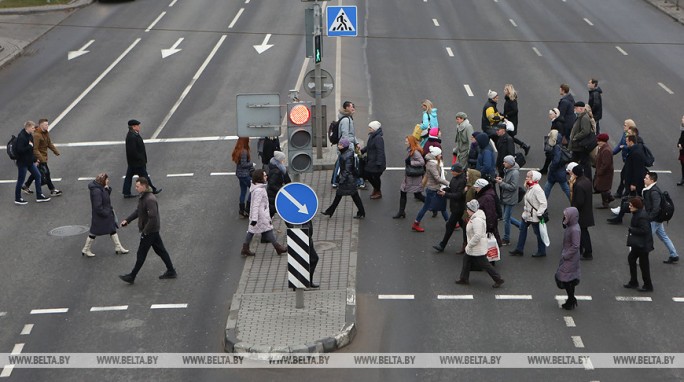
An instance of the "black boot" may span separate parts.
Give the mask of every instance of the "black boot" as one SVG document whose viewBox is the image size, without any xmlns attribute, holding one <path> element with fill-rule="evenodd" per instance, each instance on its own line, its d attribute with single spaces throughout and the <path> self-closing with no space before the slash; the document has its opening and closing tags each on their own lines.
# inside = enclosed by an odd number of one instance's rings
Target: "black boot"
<svg viewBox="0 0 684 382">
<path fill-rule="evenodd" d="M 239 214 L 240 218 L 244 218 L 248 217 L 248 214 L 245 209 L 245 203 L 239 203 Z"/>
<path fill-rule="evenodd" d="M 525 156 L 527 156 L 529 152 L 530 148 L 530 146 L 524 143 L 521 146 L 522 148 L 525 152 Z"/>
</svg>

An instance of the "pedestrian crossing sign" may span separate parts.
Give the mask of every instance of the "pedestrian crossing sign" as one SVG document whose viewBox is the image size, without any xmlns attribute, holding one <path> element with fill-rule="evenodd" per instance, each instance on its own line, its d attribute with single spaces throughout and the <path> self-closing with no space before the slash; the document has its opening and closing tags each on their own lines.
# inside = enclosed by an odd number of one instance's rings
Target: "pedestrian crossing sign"
<svg viewBox="0 0 684 382">
<path fill-rule="evenodd" d="M 326 8 L 327 16 L 327 24 L 328 36 L 332 37 L 339 36 L 357 36 L 357 6 L 329 6 Z"/>
</svg>

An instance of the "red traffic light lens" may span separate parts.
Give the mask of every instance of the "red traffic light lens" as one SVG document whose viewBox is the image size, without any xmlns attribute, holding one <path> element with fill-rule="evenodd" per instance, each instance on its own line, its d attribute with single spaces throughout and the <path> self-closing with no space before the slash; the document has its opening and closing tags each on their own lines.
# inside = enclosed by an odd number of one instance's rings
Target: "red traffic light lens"
<svg viewBox="0 0 684 382">
<path fill-rule="evenodd" d="M 290 109 L 289 116 L 290 121 L 294 124 L 298 125 L 302 125 L 308 122 L 311 116 L 311 112 L 307 106 L 300 104 L 301 105 L 296 105 Z"/>
</svg>

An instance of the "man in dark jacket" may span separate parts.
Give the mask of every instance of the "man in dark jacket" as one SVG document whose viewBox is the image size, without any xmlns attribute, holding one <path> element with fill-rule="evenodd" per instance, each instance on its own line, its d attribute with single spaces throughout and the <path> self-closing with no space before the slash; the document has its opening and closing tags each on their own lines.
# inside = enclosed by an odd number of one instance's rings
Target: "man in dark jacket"
<svg viewBox="0 0 684 382">
<path fill-rule="evenodd" d="M 369 133 L 366 147 L 361 149 L 362 153 L 366 154 L 364 173 L 365 177 L 373 187 L 373 191 L 370 197 L 372 199 L 378 199 L 382 197 L 381 190 L 381 176 L 386 168 L 386 162 L 384 140 L 380 121 L 373 121 L 369 123 Z"/>
<path fill-rule="evenodd" d="M 645 163 L 645 156 L 642 145 L 637 143 L 638 137 L 631 135 L 626 138 L 629 153 L 621 172 L 621 177 L 626 192 L 631 196 L 641 195 L 644 187 L 644 180 L 647 170 Z M 628 206 L 624 197 L 619 209 L 613 209 L 613 213 L 617 213 L 617 216 L 607 219 L 608 224 L 621 224 L 623 216 L 628 210 Z"/>
<path fill-rule="evenodd" d="M 24 128 L 20 131 L 17 137 L 15 145 L 16 158 L 16 164 L 18 171 L 18 176 L 15 188 L 15 204 L 20 205 L 25 205 L 28 203 L 21 197 L 22 185 L 25 180 L 27 171 L 31 173 L 35 180 L 37 202 L 47 202 L 51 199 L 43 195 L 41 191 L 41 176 L 36 165 L 38 162 L 34 156 L 33 145 L 33 134 L 36 129 L 36 124 L 32 121 L 28 121 L 24 123 Z"/>
<path fill-rule="evenodd" d="M 591 108 L 594 119 L 596 123 L 596 135 L 600 134 L 600 127 L 599 123 L 602 117 L 602 89 L 598 85 L 598 80 L 593 78 L 589 80 L 588 85 L 589 96 L 588 103 Z"/>
<path fill-rule="evenodd" d="M 141 234 L 136 263 L 131 273 L 119 276 L 120 279 L 130 284 L 133 284 L 137 275 L 144 263 L 150 248 L 153 248 L 155 252 L 162 260 L 167 268 L 166 272 L 159 277 L 159 279 L 172 279 L 177 277 L 177 273 L 160 236 L 160 217 L 158 209 L 158 203 L 146 178 L 137 178 L 135 185 L 136 190 L 139 194 L 138 206 L 134 212 L 121 222 L 121 226 L 124 227 L 134 220 L 138 218 L 138 227 Z"/>
<path fill-rule="evenodd" d="M 126 148 L 126 156 L 128 165 L 123 187 L 123 194 L 125 198 L 131 198 L 137 196 L 131 194 L 131 186 L 133 174 L 146 178 L 152 190 L 152 193 L 156 195 L 162 191 L 162 188 L 157 189 L 152 183 L 151 179 L 148 174 L 146 168 L 147 160 L 146 151 L 143 139 L 140 135 L 140 122 L 134 119 L 128 121 L 128 131 L 125 142 Z"/>
<path fill-rule="evenodd" d="M 679 261 L 679 257 L 675 247 L 666 232 L 662 219 L 660 219 L 662 197 L 662 192 L 657 185 L 658 173 L 648 171 L 644 179 L 645 186 L 642 192 L 644 203 L 644 209 L 650 220 L 652 232 L 661 240 L 668 250 L 669 254 L 668 260 L 662 261 L 667 264 L 672 264 Z"/>
<path fill-rule="evenodd" d="M 560 131 L 561 135 L 567 139 L 569 143 L 570 133 L 574 124 L 576 118 L 574 112 L 574 106 L 575 102 L 574 97 L 570 93 L 570 89 L 569 85 L 565 84 L 560 84 L 560 95 L 561 97 L 559 101 L 558 108 L 560 112 L 560 116 L 563 120 L 563 131 Z M 559 141 L 563 141 L 560 138 Z"/>
<path fill-rule="evenodd" d="M 573 160 L 582 167 L 585 175 L 591 181 L 592 179 L 590 157 L 590 153 L 597 145 L 593 131 L 591 121 L 584 102 L 579 101 L 574 104 L 574 109 L 577 114 L 577 117 L 574 123 L 570 134 L 570 138 L 568 147 L 573 153 Z"/>
<path fill-rule="evenodd" d="M 498 139 L 496 143 L 497 151 L 496 167 L 498 172 L 499 176 L 503 176 L 504 172 L 504 168 L 503 164 L 505 156 L 515 156 L 515 144 L 513 138 L 507 133 L 506 126 L 503 122 L 497 125 L 497 133 Z"/>
<path fill-rule="evenodd" d="M 458 163 L 451 166 L 452 178 L 448 187 L 437 192 L 437 194 L 450 200 L 450 216 L 446 224 L 446 230 L 442 241 L 432 247 L 439 252 L 443 252 L 458 223 L 461 227 L 465 227 L 463 216 L 465 209 L 465 195 L 466 177 L 462 164 Z"/>
<path fill-rule="evenodd" d="M 589 227 L 594 226 L 594 220 L 592 202 L 592 183 L 584 174 L 582 167 L 578 165 L 573 168 L 571 176 L 575 178 L 573 183 L 571 206 L 577 208 L 579 215 L 578 223 L 580 227 L 581 236 L 580 237 L 580 251 L 582 254 L 582 260 L 593 260 L 593 252 L 591 240 L 588 229 Z"/>
</svg>

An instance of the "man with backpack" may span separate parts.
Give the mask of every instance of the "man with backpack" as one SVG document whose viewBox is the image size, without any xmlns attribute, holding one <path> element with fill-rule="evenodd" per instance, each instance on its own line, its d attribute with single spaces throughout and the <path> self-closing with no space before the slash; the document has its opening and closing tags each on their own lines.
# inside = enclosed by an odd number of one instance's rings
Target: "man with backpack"
<svg viewBox="0 0 684 382">
<path fill-rule="evenodd" d="M 14 153 L 16 157 L 16 165 L 18 169 L 18 177 L 15 189 L 15 204 L 20 205 L 26 205 L 27 203 L 21 196 L 22 186 L 28 171 L 32 174 L 35 179 L 36 195 L 37 202 L 47 202 L 51 199 L 43 195 L 41 191 L 41 176 L 36 165 L 38 162 L 34 155 L 33 146 L 33 134 L 36 129 L 36 124 L 32 121 L 27 121 L 24 125 L 24 129 L 21 130 L 16 139 L 14 147 Z"/>
<path fill-rule="evenodd" d="M 42 177 L 42 184 L 46 184 L 50 191 L 50 196 L 61 196 L 63 191 L 56 189 L 51 180 L 51 173 L 48 164 L 48 148 L 56 155 L 59 157 L 60 153 L 51 140 L 49 133 L 49 121 L 45 118 L 39 119 L 37 130 L 33 133 L 34 143 L 34 148 L 33 146 L 34 155 L 37 159 L 39 163 L 38 166 L 39 171 Z M 34 193 L 30 190 L 30 186 L 34 180 L 34 178 L 32 174 L 21 189 L 28 194 Z"/>
<path fill-rule="evenodd" d="M 353 115 L 355 111 L 355 105 L 350 101 L 345 101 L 339 111 L 337 122 L 337 133 L 333 140 L 332 135 L 328 135 L 331 139 L 331 143 L 337 145 L 337 142 L 332 142 L 334 140 L 338 141 L 345 137 L 355 149 L 358 143 L 355 134 L 355 130 L 353 120 Z M 339 168 L 339 161 L 336 161 L 331 182 L 333 187 L 336 188 L 338 184 Z M 365 183 L 360 177 L 357 181 L 357 188 L 365 189 Z"/>
<path fill-rule="evenodd" d="M 673 264 L 679 261 L 679 257 L 673 244 L 666 232 L 663 224 L 664 220 L 662 204 L 664 199 L 663 193 L 656 184 L 658 177 L 657 173 L 650 171 L 645 175 L 644 180 L 645 185 L 642 194 L 644 201 L 644 208 L 651 222 L 652 233 L 656 235 L 668 249 L 669 255 L 668 259 L 662 262 L 668 264 Z"/>
</svg>

